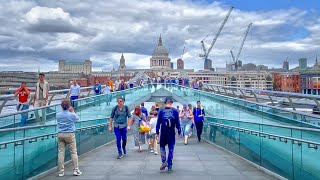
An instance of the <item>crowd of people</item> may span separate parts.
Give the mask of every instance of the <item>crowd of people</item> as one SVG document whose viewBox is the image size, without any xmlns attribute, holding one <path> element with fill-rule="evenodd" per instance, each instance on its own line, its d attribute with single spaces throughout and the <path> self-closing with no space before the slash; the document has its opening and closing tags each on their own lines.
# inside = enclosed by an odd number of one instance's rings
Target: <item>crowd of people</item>
<svg viewBox="0 0 320 180">
<path fill-rule="evenodd" d="M 169 96 L 164 101 L 164 107 L 160 109 L 159 104 L 153 105 L 149 111 L 144 107 L 144 103 L 135 107 L 133 113 L 129 112 L 129 107 L 125 104 L 125 97 L 122 96 L 117 98 L 117 105 L 112 109 L 108 126 L 110 131 L 115 133 L 118 153 L 117 159 L 123 158 L 127 153 L 126 149 L 127 139 L 127 131 L 132 129 L 133 133 L 134 144 L 138 147 L 138 152 L 142 152 L 142 145 L 147 144 L 150 152 L 156 155 L 161 154 L 161 159 L 162 163 L 160 169 L 161 171 L 167 168 L 170 173 L 172 170 L 172 161 L 176 137 L 176 133 L 184 140 L 184 144 L 188 145 L 188 140 L 192 135 L 194 125 L 197 131 L 197 136 L 199 143 L 201 140 L 201 135 L 205 113 L 200 101 L 197 101 L 197 105 L 194 107 L 185 104 L 182 109 L 172 107 L 173 101 Z M 58 162 L 59 176 L 64 176 L 64 163 L 65 147 L 69 145 L 69 150 L 71 155 L 74 167 L 74 171 L 73 175 L 78 176 L 82 174 L 79 169 L 75 135 L 75 124 L 79 119 L 76 113 L 77 107 L 77 100 L 81 95 L 81 89 L 76 80 L 73 80 L 66 98 L 61 103 L 62 112 L 56 114 L 58 136 Z M 45 80 L 45 76 L 42 72 L 39 76 L 39 81 L 36 85 L 34 97 L 32 105 L 36 107 L 43 107 L 47 105 L 49 96 L 49 83 Z M 195 89 L 200 89 L 203 84 L 196 79 L 189 83 L 189 79 L 185 78 L 159 78 L 147 79 L 147 85 L 156 88 L 157 84 L 165 85 L 176 84 L 183 86 L 193 87 Z M 109 94 L 114 91 L 121 91 L 128 88 L 127 84 L 122 80 L 118 79 L 114 82 L 109 79 L 104 87 L 96 80 L 92 90 L 94 95 Z M 20 86 L 14 94 L 18 97 L 19 103 L 16 110 L 20 111 L 27 110 L 29 106 L 28 98 L 30 94 L 30 90 L 25 82 L 22 82 Z M 36 118 L 42 126 L 46 120 L 46 115 L 45 108 L 41 108 L 42 115 L 40 118 L 38 110 L 35 113 Z M 22 113 L 20 126 L 25 126 L 28 117 L 27 113 Z M 111 96 L 106 96 L 104 100 L 110 106 Z M 100 98 L 95 98 L 95 104 L 100 104 Z M 129 88 L 134 87 L 129 81 Z M 168 156 L 166 152 L 166 146 L 168 146 Z M 139 85 L 144 85 L 142 80 Z"/>
</svg>

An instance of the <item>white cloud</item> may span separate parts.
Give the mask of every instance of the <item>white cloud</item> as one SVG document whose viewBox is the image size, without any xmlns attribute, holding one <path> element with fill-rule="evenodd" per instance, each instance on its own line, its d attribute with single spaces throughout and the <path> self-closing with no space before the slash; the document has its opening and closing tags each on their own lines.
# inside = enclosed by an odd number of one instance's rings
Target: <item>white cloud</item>
<svg viewBox="0 0 320 180">
<path fill-rule="evenodd" d="M 112 0 L 106 1 L 98 0 L 93 3 L 85 2 L 79 0 L 59 1 L 11 1 L 3 2 L 0 8 L 0 58 L 0 66 L 9 59 L 12 64 L 9 69 L 14 69 L 21 59 L 27 60 L 37 56 L 45 64 L 51 64 L 50 69 L 57 69 L 57 66 L 51 66 L 60 59 L 79 61 L 91 58 L 95 70 L 110 70 L 113 66 L 118 67 L 121 53 L 125 55 L 127 67 L 134 68 L 149 68 L 149 60 L 158 40 L 159 34 L 162 34 L 164 46 L 170 51 L 170 57 L 174 63 L 181 56 L 183 47 L 186 47 L 184 58 L 186 68 L 203 69 L 203 60 L 198 56 L 200 52 L 200 42 L 203 37 L 211 32 L 210 36 L 204 42 L 209 46 L 228 10 L 227 5 L 215 2 L 211 4 L 186 0 L 172 1 L 152 0 L 137 0 L 125 1 Z M 319 53 L 320 27 L 320 18 L 307 18 L 306 14 L 311 13 L 304 10 L 296 9 L 265 11 L 254 11 L 248 12 L 235 8 L 220 35 L 209 56 L 213 61 L 214 67 L 224 67 L 226 62 L 231 60 L 230 52 L 232 48 L 237 53 L 245 30 L 250 22 L 254 23 L 242 51 L 240 58 L 245 63 L 251 62 L 273 66 L 277 63 L 280 68 L 283 59 L 289 56 L 290 63 L 294 63 L 301 57 L 308 57 L 312 62 L 317 50 Z M 295 37 L 296 31 L 302 29 L 308 32 L 305 37 Z M 36 66 L 28 66 L 28 69 L 37 69 Z"/>
</svg>

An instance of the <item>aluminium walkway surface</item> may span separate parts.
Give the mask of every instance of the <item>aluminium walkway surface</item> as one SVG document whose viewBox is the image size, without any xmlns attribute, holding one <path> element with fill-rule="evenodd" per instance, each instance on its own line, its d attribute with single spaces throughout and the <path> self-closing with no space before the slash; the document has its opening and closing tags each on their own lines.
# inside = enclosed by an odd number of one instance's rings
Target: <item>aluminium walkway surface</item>
<svg viewBox="0 0 320 180">
<path fill-rule="evenodd" d="M 166 171 L 160 172 L 159 168 L 161 163 L 160 156 L 149 152 L 145 144 L 143 151 L 139 153 L 133 142 L 133 136 L 129 136 L 128 139 L 127 151 L 127 156 L 121 159 L 116 159 L 117 153 L 115 142 L 99 148 L 79 158 L 80 169 L 83 173 L 82 176 L 72 176 L 72 163 L 69 163 L 66 167 L 64 177 L 58 177 L 57 172 L 50 174 L 44 178 L 45 180 L 52 179 L 64 179 L 68 180 L 75 179 L 82 179 L 89 180 L 93 179 L 116 180 L 156 180 L 160 179 L 169 180 L 187 180 L 191 179 L 204 180 L 209 180 L 213 179 L 220 180 L 258 180 L 277 179 L 274 177 L 269 175 L 242 159 L 222 149 L 203 141 L 199 144 L 194 137 L 190 139 L 188 145 L 184 145 L 182 139 L 179 139 L 176 143 L 173 162 L 173 172 L 169 173 Z"/>
</svg>

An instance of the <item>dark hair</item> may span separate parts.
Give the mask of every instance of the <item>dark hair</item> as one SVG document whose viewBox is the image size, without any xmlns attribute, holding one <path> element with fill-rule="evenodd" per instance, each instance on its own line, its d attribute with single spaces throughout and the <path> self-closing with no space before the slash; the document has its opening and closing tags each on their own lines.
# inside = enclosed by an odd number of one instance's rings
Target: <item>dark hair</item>
<svg viewBox="0 0 320 180">
<path fill-rule="evenodd" d="M 144 103 L 141 103 L 141 106 L 144 106 Z"/>
<path fill-rule="evenodd" d="M 121 99 L 123 102 L 125 101 L 123 97 L 118 97 L 117 100 Z"/>
<path fill-rule="evenodd" d="M 28 84 L 26 82 L 22 81 L 21 84 Z"/>
<path fill-rule="evenodd" d="M 197 102 L 197 103 L 201 103 L 199 99 Z"/>
<path fill-rule="evenodd" d="M 67 99 L 63 99 L 61 103 L 61 106 L 63 110 L 68 110 L 70 106 L 70 101 Z"/>
<path fill-rule="evenodd" d="M 43 73 L 39 73 L 39 76 L 45 76 L 45 74 Z"/>
</svg>

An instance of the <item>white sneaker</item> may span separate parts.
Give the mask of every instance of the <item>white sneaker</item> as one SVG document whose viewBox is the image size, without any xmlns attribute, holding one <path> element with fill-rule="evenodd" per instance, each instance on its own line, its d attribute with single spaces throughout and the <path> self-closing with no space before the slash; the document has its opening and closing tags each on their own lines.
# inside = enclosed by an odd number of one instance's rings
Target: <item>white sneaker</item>
<svg viewBox="0 0 320 180">
<path fill-rule="evenodd" d="M 58 176 L 61 177 L 65 176 L 64 175 L 64 172 L 59 172 Z"/>
<path fill-rule="evenodd" d="M 156 155 L 158 155 L 158 152 L 156 151 L 153 153 Z"/>
<path fill-rule="evenodd" d="M 155 150 L 151 149 L 150 152 L 153 153 L 154 151 Z"/>
<path fill-rule="evenodd" d="M 74 176 L 78 176 L 82 175 L 82 172 L 79 170 L 74 170 L 73 176 L 74 174 Z"/>
</svg>

